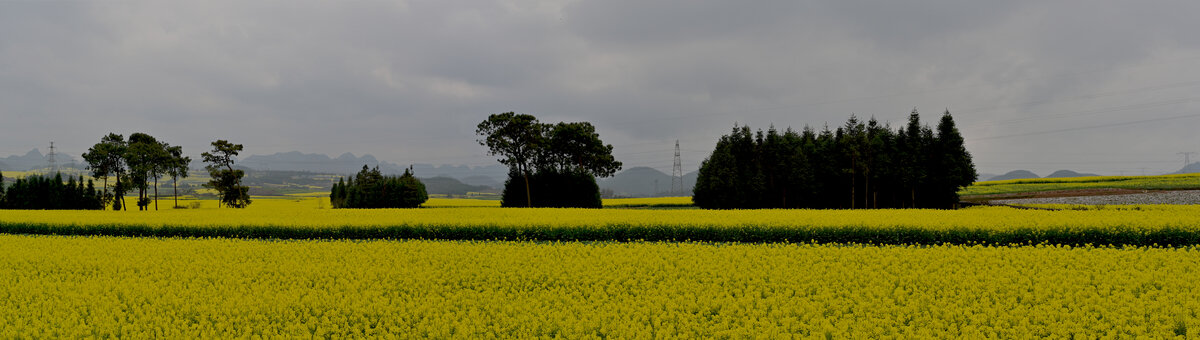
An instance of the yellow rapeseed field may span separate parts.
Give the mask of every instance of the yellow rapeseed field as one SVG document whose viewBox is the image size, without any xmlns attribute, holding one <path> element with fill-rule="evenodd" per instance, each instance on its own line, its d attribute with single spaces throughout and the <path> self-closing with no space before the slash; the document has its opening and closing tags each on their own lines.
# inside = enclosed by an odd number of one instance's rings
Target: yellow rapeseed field
<svg viewBox="0 0 1200 340">
<path fill-rule="evenodd" d="M 1113 248 L 938 246 L 927 247 L 764 244 L 459 242 L 447 241 L 289 241 L 38 236 L 0 235 L 0 338 L 358 338 L 769 338 L 1082 338 L 1200 338 L 1200 248 Z"/>
<path fill-rule="evenodd" d="M 33 223 L 59 225 L 123 225 L 221 227 L 258 226 L 285 226 L 299 228 L 362 227 L 405 225 L 436 226 L 484 226 L 510 228 L 535 227 L 586 227 L 602 229 L 614 226 L 653 226 L 676 227 L 702 226 L 719 228 L 780 227 L 886 229 L 903 227 L 935 231 L 943 230 L 1086 229 L 1119 229 L 1152 230 L 1174 228 L 1194 231 L 1200 229 L 1200 206 L 1176 205 L 1117 206 L 1071 209 L 1056 211 L 1022 210 L 1004 207 L 981 207 L 953 210 L 652 210 L 626 209 L 504 209 L 489 207 L 402 209 L 321 209 L 317 198 L 298 199 L 258 199 L 247 209 L 216 208 L 214 201 L 202 201 L 201 209 L 169 209 L 170 201 L 160 202 L 164 209 L 157 211 L 66 211 L 0 210 L 0 221 L 7 223 Z M 451 206 L 448 199 L 431 203 Z M 476 200 L 465 200 L 469 206 Z"/>
<path fill-rule="evenodd" d="M 967 196 L 988 195 L 1045 191 L 1110 188 L 1156 190 L 1200 189 L 1200 174 L 1191 173 L 1183 174 L 1148 176 L 1105 176 L 1058 178 L 1042 178 L 976 182 L 972 185 L 959 191 L 960 195 Z"/>
</svg>

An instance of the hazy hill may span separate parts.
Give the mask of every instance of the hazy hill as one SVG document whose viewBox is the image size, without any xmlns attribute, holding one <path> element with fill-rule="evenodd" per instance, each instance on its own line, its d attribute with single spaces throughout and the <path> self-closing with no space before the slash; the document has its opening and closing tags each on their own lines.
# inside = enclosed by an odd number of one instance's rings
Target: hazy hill
<svg viewBox="0 0 1200 340">
<path fill-rule="evenodd" d="M 489 176 L 479 175 L 472 175 L 474 176 L 469 176 L 459 179 L 465 184 L 479 186 L 485 186 L 493 188 L 502 189 L 503 185 L 502 181 L 495 178 Z"/>
<path fill-rule="evenodd" d="M 991 178 L 987 181 L 1013 180 L 1011 179 L 1022 179 L 1041 178 L 1034 173 L 1027 170 L 1014 170 L 1002 175 Z"/>
<path fill-rule="evenodd" d="M 0 158 L 0 171 L 26 171 L 34 169 L 40 169 L 48 167 L 48 161 L 47 156 L 43 154 L 37 149 L 33 149 L 24 155 L 12 155 L 4 158 Z M 63 168 L 72 167 L 79 167 L 77 160 L 73 157 L 67 154 L 58 153 L 55 158 L 58 165 Z"/>
<path fill-rule="evenodd" d="M 1198 163 L 1193 163 L 1189 164 L 1180 170 L 1174 173 L 1175 174 L 1196 173 L 1200 173 L 1200 162 L 1196 162 Z"/>
<path fill-rule="evenodd" d="M 631 197 L 671 196 L 680 195 L 677 193 L 670 193 L 671 187 L 671 176 L 656 169 L 645 167 L 633 167 L 622 171 L 611 177 L 598 180 L 598 184 L 601 189 L 608 189 L 613 191 L 615 195 Z M 697 173 L 692 172 L 683 175 L 684 196 L 690 196 L 696 181 Z"/>
<path fill-rule="evenodd" d="M 300 171 L 317 173 L 348 174 L 357 173 L 365 165 L 372 168 L 378 166 L 382 173 L 392 175 L 400 174 L 409 166 L 379 160 L 368 153 L 358 157 L 351 153 L 345 153 L 335 158 L 322 154 L 309 154 L 293 151 L 264 155 L 252 155 L 238 161 L 239 165 L 257 170 L 286 171 Z M 507 174 L 507 168 L 500 165 L 473 167 L 461 165 L 450 165 L 412 164 L 414 175 L 420 178 L 449 177 L 474 185 L 483 185 L 495 188 L 500 187 Z"/>
<path fill-rule="evenodd" d="M 350 153 L 345 153 L 335 159 L 323 154 L 308 154 L 295 151 L 290 152 L 278 153 L 270 155 L 252 155 L 239 160 L 238 164 L 257 170 L 288 171 L 303 171 L 321 173 L 348 174 L 358 172 L 364 164 L 372 168 L 379 165 L 381 171 L 387 173 L 394 173 L 402 171 L 401 167 L 395 164 L 379 161 L 373 156 L 368 154 L 358 157 Z"/>
<path fill-rule="evenodd" d="M 1045 177 L 1046 178 L 1059 178 L 1082 177 L 1094 177 L 1100 175 L 1088 173 L 1079 173 L 1074 171 L 1068 170 L 1059 170 Z"/>
<path fill-rule="evenodd" d="M 420 178 L 420 181 L 424 184 L 428 194 L 466 195 L 469 192 L 492 192 L 496 190 L 488 186 L 478 186 L 465 184 L 454 178 L 438 176 L 440 177 Z"/>
</svg>

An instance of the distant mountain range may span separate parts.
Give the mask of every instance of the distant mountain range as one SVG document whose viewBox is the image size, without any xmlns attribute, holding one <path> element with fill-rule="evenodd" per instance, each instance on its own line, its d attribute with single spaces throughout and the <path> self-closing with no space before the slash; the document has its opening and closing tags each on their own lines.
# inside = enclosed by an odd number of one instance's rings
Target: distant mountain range
<svg viewBox="0 0 1200 340">
<path fill-rule="evenodd" d="M 986 181 L 994 181 L 1020 179 L 1028 179 L 1043 178 L 1034 173 L 1027 170 L 1015 170 L 1004 174 L 988 178 Z M 1069 170 L 1058 170 L 1044 178 L 1060 178 L 1083 177 L 1091 177 L 1098 176 L 1100 175 L 1089 173 L 1081 173 Z"/>
<path fill-rule="evenodd" d="M 372 168 L 378 166 L 384 174 L 398 174 L 403 172 L 406 166 L 379 160 L 369 154 L 358 156 L 347 152 L 335 158 L 320 154 L 308 154 L 294 151 L 263 155 L 252 155 L 238 161 L 238 165 L 251 169 L 263 171 L 302 171 L 346 175 L 356 173 L 365 165 Z M 427 186 L 437 186 L 439 192 L 444 191 L 456 193 L 470 191 L 482 191 L 486 187 L 501 189 L 507 177 L 507 167 L 496 165 L 477 167 L 448 165 L 412 164 L 416 176 L 427 182 Z M 612 190 L 614 195 L 627 197 L 645 197 L 675 195 L 679 193 L 671 193 L 671 176 L 655 169 L 646 167 L 633 167 L 620 172 L 613 177 L 598 179 L 598 185 L 603 189 Z M 697 174 L 693 172 L 683 176 L 684 195 L 691 195 L 691 190 L 695 183 Z M 446 178 L 452 178 L 462 183 L 452 183 Z"/>
<path fill-rule="evenodd" d="M 309 154 L 293 151 L 264 155 L 252 155 L 238 161 L 239 165 L 255 170 L 270 171 L 300 171 L 346 175 L 357 173 L 365 165 L 371 168 L 378 167 L 383 174 L 401 174 L 408 166 L 379 160 L 368 153 L 358 157 L 351 153 L 345 153 L 335 158 L 322 154 Z M 500 187 L 507 174 L 507 168 L 499 164 L 479 167 L 473 167 L 461 165 L 450 165 L 412 164 L 414 175 L 421 178 L 447 177 L 456 179 L 468 185 L 479 186 Z"/>
<path fill-rule="evenodd" d="M 1022 179 L 1039 178 L 1041 177 L 1032 172 L 1027 170 L 1016 170 L 991 178 L 987 181 L 1013 180 L 1011 179 Z"/>
</svg>

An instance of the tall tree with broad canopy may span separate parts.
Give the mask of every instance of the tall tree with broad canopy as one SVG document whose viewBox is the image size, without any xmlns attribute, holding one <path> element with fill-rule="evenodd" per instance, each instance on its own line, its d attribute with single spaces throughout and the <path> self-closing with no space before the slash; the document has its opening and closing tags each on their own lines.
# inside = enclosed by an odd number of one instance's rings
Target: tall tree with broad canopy
<svg viewBox="0 0 1200 340">
<path fill-rule="evenodd" d="M 130 135 L 128 145 L 125 154 L 125 161 L 129 168 L 131 184 L 139 190 L 138 206 L 140 210 L 148 210 L 151 201 L 149 190 L 153 180 L 154 188 L 157 192 L 157 180 L 166 170 L 165 164 L 170 157 L 163 144 L 154 137 L 144 133 L 135 133 Z"/>
<path fill-rule="evenodd" d="M 244 208 L 252 202 L 248 193 L 248 187 L 241 185 L 241 180 L 245 175 L 244 171 L 232 168 L 236 157 L 243 149 L 243 144 L 233 144 L 225 140 L 218 140 L 211 143 L 213 149 L 209 152 L 202 153 L 203 161 L 209 164 L 206 167 L 212 179 L 204 186 L 217 190 L 220 197 L 220 203 L 233 208 Z"/>
<path fill-rule="evenodd" d="M 484 138 L 476 141 L 489 148 L 489 155 L 500 156 L 499 162 L 508 166 L 510 170 L 510 183 L 506 184 L 506 198 L 516 198 L 508 188 L 514 178 L 520 178 L 524 188 L 524 200 L 503 200 L 507 202 L 523 201 L 523 206 L 532 207 L 538 202 L 554 205 L 560 194 L 567 194 L 570 190 L 548 190 L 546 197 L 535 198 L 530 184 L 532 175 L 537 174 L 539 179 L 569 185 L 579 185 L 582 191 L 594 186 L 594 177 L 611 177 L 623 165 L 612 156 L 613 146 L 602 143 L 592 124 L 585 122 L 542 124 L 532 115 L 509 112 L 491 115 L 477 126 L 477 134 Z M 568 199 L 563 195 L 563 201 L 581 202 L 589 199 L 574 198 Z M 547 187 L 555 186 L 548 183 L 541 183 Z"/>
</svg>

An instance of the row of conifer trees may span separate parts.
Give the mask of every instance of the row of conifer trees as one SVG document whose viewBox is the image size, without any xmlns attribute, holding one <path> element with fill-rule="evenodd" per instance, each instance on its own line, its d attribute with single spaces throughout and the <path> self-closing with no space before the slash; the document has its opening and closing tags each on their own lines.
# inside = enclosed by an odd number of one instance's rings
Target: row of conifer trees
<svg viewBox="0 0 1200 340">
<path fill-rule="evenodd" d="M 102 194 L 98 192 L 90 179 L 85 182 L 83 176 L 75 177 L 69 176 L 65 183 L 60 172 L 53 177 L 36 175 L 19 178 L 9 185 L 0 180 L 0 209 L 29 209 L 48 210 L 71 209 L 103 209 Z"/>
<path fill-rule="evenodd" d="M 913 110 L 905 127 L 895 130 L 873 118 L 864 123 L 852 115 L 844 126 L 817 132 L 808 126 L 798 133 L 790 129 L 781 133 L 773 128 L 755 133 L 747 126 L 735 126 L 732 132 L 719 140 L 713 152 L 701 165 L 692 201 L 699 207 L 713 209 L 794 208 L 842 209 L 867 208 L 955 208 L 958 203 L 957 190 L 973 183 L 977 176 L 971 157 L 964 147 L 964 141 L 948 111 L 943 114 L 935 130 L 921 124 L 918 112 Z"/>
</svg>

